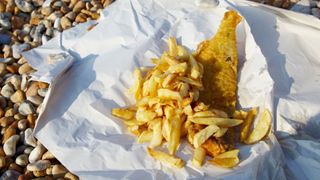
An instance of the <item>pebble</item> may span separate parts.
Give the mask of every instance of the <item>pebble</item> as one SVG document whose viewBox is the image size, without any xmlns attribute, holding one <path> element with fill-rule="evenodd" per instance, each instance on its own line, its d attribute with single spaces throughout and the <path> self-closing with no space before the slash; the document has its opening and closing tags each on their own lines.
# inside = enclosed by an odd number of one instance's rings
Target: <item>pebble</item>
<svg viewBox="0 0 320 180">
<path fill-rule="evenodd" d="M 79 178 L 73 174 L 69 172 L 67 172 L 64 177 L 65 179 L 72 180 L 79 180 Z"/>
<path fill-rule="evenodd" d="M 17 59 L 21 58 L 21 53 L 29 49 L 30 49 L 30 45 L 28 43 L 25 43 L 21 44 L 16 44 L 12 45 L 12 53 L 13 57 Z"/>
<path fill-rule="evenodd" d="M 55 177 L 61 177 L 59 176 L 63 177 L 66 172 L 67 174 L 68 170 L 62 165 L 54 165 L 52 168 L 52 175 Z"/>
<path fill-rule="evenodd" d="M 24 151 L 23 153 L 29 155 L 32 151 L 34 148 L 32 147 L 27 147 Z"/>
<path fill-rule="evenodd" d="M 43 102 L 43 98 L 42 97 L 38 95 L 33 95 L 35 96 L 27 96 L 27 100 L 34 104 L 34 105 L 38 106 Z"/>
<path fill-rule="evenodd" d="M 21 90 L 25 91 L 28 85 L 28 76 L 25 74 L 22 75 L 21 86 Z"/>
<path fill-rule="evenodd" d="M 25 93 L 23 91 L 19 90 L 17 90 L 10 98 L 10 100 L 14 103 L 20 103 L 25 100 Z"/>
<path fill-rule="evenodd" d="M 25 115 L 25 116 L 31 114 L 35 113 L 35 109 L 32 104 L 28 101 L 23 101 L 25 102 L 21 103 L 18 110 L 20 114 Z"/>
<path fill-rule="evenodd" d="M 21 85 L 22 77 L 18 75 L 15 75 L 11 76 L 11 77 L 9 81 L 14 87 L 15 90 L 17 90 L 21 88 Z"/>
<path fill-rule="evenodd" d="M 46 160 L 48 160 L 55 159 L 54 155 L 49 151 L 45 152 L 47 153 L 44 153 L 41 159 Z"/>
<path fill-rule="evenodd" d="M 49 16 L 53 11 L 54 10 L 50 7 L 45 7 L 41 9 L 41 14 L 46 15 L 44 16 Z"/>
<path fill-rule="evenodd" d="M 21 174 L 18 172 L 14 170 L 9 170 L 5 171 L 1 176 L 0 179 L 3 180 L 14 180 L 18 179 L 18 178 Z"/>
<path fill-rule="evenodd" d="M 9 35 L 5 34 L 0 34 L 0 44 L 9 44 L 11 41 L 11 37 Z"/>
<path fill-rule="evenodd" d="M 16 120 L 12 117 L 3 117 L 1 118 L 0 119 L 0 126 L 3 127 L 8 127 L 11 123 L 15 121 Z"/>
<path fill-rule="evenodd" d="M 28 155 L 24 154 L 22 154 L 18 156 L 15 161 L 16 164 L 24 167 L 24 166 L 28 165 Z"/>
<path fill-rule="evenodd" d="M 33 163 L 41 159 L 41 158 L 44 153 L 45 151 L 46 153 L 46 149 L 43 145 L 39 144 L 31 151 L 31 152 L 29 156 L 29 162 L 32 163 Z"/>
<path fill-rule="evenodd" d="M 48 91 L 48 89 L 46 88 L 42 89 L 38 89 L 38 95 L 42 96 L 40 97 L 45 97 Z"/>
<path fill-rule="evenodd" d="M 12 136 L 4 143 L 3 148 L 4 151 L 7 156 L 14 156 L 16 152 L 16 145 L 20 137 L 19 135 L 14 135 Z"/>
<path fill-rule="evenodd" d="M 24 132 L 24 144 L 32 146 L 32 147 L 36 147 L 37 146 L 37 142 L 33 135 L 33 132 L 31 128 L 27 128 Z"/>
<path fill-rule="evenodd" d="M 73 8 L 73 10 L 71 10 L 75 13 L 79 13 L 85 6 L 85 3 L 82 1 L 78 1 Z"/>
<path fill-rule="evenodd" d="M 70 28 L 72 25 L 71 21 L 66 17 L 65 16 L 61 18 L 61 25 L 62 29 L 65 29 L 63 30 Z"/>
<path fill-rule="evenodd" d="M 32 4 L 24 0 L 15 0 L 15 3 L 16 5 L 21 11 L 26 12 L 32 12 L 30 11 L 34 10 L 34 8 Z"/>
<path fill-rule="evenodd" d="M 24 131 L 27 127 L 27 120 L 26 119 L 22 119 L 18 121 L 18 128 L 20 131 Z"/>
<path fill-rule="evenodd" d="M 8 84 L 4 85 L 0 92 L 3 97 L 9 98 L 13 95 L 15 91 L 14 92 L 14 88 L 11 83 L 6 83 Z"/>
<path fill-rule="evenodd" d="M 32 171 L 40 171 L 44 170 L 49 167 L 50 167 L 51 164 L 49 160 L 39 160 L 35 162 L 30 164 L 27 166 L 27 170 Z"/>
<path fill-rule="evenodd" d="M 6 63 L 0 62 L 0 76 L 2 76 L 6 74 L 7 73 L 6 66 L 8 65 L 4 64 Z"/>
<path fill-rule="evenodd" d="M 18 70 L 19 74 L 21 74 L 21 75 L 29 72 L 33 70 L 31 66 L 27 63 L 26 63 L 22 65 L 21 65 Z"/>
<path fill-rule="evenodd" d="M 320 18 L 320 6 L 320 2 L 318 3 L 319 7 L 319 8 L 313 8 L 311 9 L 312 15 L 313 15 L 318 18 Z"/>
</svg>

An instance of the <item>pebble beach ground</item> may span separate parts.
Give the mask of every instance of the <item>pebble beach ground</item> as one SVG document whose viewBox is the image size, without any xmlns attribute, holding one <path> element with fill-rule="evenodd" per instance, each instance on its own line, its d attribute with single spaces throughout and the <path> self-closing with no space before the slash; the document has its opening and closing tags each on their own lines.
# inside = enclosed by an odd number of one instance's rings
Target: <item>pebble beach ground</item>
<svg viewBox="0 0 320 180">
<path fill-rule="evenodd" d="M 21 180 L 34 179 L 67 179 L 74 180 L 79 178 L 67 170 L 33 135 L 33 129 L 44 98 L 48 89 L 48 84 L 41 82 L 29 81 L 30 75 L 34 71 L 24 58 L 21 55 L 21 53 L 44 44 L 59 32 L 70 28 L 86 21 L 98 19 L 100 11 L 107 6 L 112 3 L 112 0 L 54 0 L 46 6 L 44 0 L 0 0 L 0 130 L 1 134 L 0 153 L 0 179 L 17 179 Z M 313 15 L 320 18 L 320 1 L 316 0 L 283 0 L 254 0 L 262 3 L 291 10 Z"/>
</svg>

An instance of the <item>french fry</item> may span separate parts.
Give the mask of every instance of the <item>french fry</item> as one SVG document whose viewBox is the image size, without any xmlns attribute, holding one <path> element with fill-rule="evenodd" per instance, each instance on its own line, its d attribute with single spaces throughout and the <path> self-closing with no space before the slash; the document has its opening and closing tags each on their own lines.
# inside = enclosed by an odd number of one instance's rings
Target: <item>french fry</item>
<svg viewBox="0 0 320 180">
<path fill-rule="evenodd" d="M 143 81 L 141 71 L 139 69 L 135 69 L 133 73 L 134 77 L 134 86 L 128 91 L 131 92 L 133 94 L 134 94 L 136 101 L 140 100 L 142 97 L 142 87 Z"/>
<path fill-rule="evenodd" d="M 179 92 L 174 91 L 169 89 L 158 89 L 157 94 L 158 92 L 158 97 L 164 99 L 170 99 L 180 101 L 182 101 L 182 98 Z"/>
<path fill-rule="evenodd" d="M 188 60 L 189 57 L 189 53 L 190 54 L 186 48 L 182 46 L 178 46 L 178 54 L 177 59 L 182 60 Z"/>
<path fill-rule="evenodd" d="M 129 110 L 130 109 L 118 108 L 113 108 L 112 111 L 112 115 L 116 116 L 117 117 L 125 120 L 129 120 L 134 118 L 135 116 L 135 111 Z"/>
<path fill-rule="evenodd" d="M 195 148 L 197 148 L 201 146 L 205 141 L 217 131 L 219 130 L 219 126 L 218 128 L 217 126 L 213 124 L 214 125 L 210 125 L 203 129 L 197 133 L 195 135 L 193 140 L 193 144 Z"/>
<path fill-rule="evenodd" d="M 178 46 L 176 40 L 176 39 L 171 37 L 170 39 L 169 37 L 168 43 L 169 51 L 169 55 L 173 57 L 176 57 L 178 54 Z"/>
<path fill-rule="evenodd" d="M 222 127 L 232 127 L 240 125 L 243 121 L 244 120 L 238 119 L 223 118 L 211 117 L 194 117 L 189 119 L 191 120 L 190 121 L 194 123 L 208 125 L 214 125 Z"/>
<path fill-rule="evenodd" d="M 149 130 L 147 131 L 143 131 L 139 136 L 137 140 L 138 143 L 150 142 L 152 138 L 153 134 L 153 132 Z"/>
<path fill-rule="evenodd" d="M 235 166 L 239 163 L 239 159 L 238 156 L 239 150 L 237 149 L 229 151 L 228 151 L 219 155 L 214 158 L 208 161 L 211 163 L 218 165 L 222 167 L 231 168 Z"/>
<path fill-rule="evenodd" d="M 168 149 L 170 154 L 174 155 L 176 152 L 178 148 L 180 143 L 181 129 L 183 127 L 181 127 L 185 119 L 186 118 L 181 117 L 177 115 L 170 121 L 169 120 L 170 131 L 168 145 Z"/>
<path fill-rule="evenodd" d="M 205 149 L 201 148 L 203 147 L 199 147 L 195 149 L 194 152 L 193 158 L 192 160 L 192 164 L 198 167 L 201 167 L 206 156 L 206 152 Z"/>
<path fill-rule="evenodd" d="M 170 165 L 177 168 L 182 168 L 184 166 L 185 162 L 181 159 L 172 155 L 159 151 L 154 150 L 150 148 L 147 148 L 147 151 L 150 156 L 157 160 L 158 160 L 163 163 L 166 164 Z"/>
<path fill-rule="evenodd" d="M 167 74 L 176 73 L 182 73 L 182 74 L 186 72 L 187 70 L 187 63 L 185 62 L 181 63 L 175 65 L 171 65 L 166 72 Z"/>
<path fill-rule="evenodd" d="M 245 142 L 246 139 L 251 126 L 252 126 L 253 121 L 255 118 L 258 112 L 258 108 L 252 108 L 248 113 L 248 114 L 244 122 L 241 127 L 240 134 L 240 140 L 241 142 Z"/>
<path fill-rule="evenodd" d="M 264 138 L 268 133 L 271 126 L 272 120 L 272 118 L 270 112 L 266 109 L 265 109 L 262 114 L 257 124 L 251 133 L 248 137 L 244 142 L 247 144 L 252 144 L 257 142 Z"/>
<path fill-rule="evenodd" d="M 138 109 L 136 113 L 136 117 L 137 121 L 143 122 L 147 122 L 154 119 L 157 115 L 155 112 L 147 110 L 142 110 Z"/>
<path fill-rule="evenodd" d="M 191 72 L 190 74 L 191 78 L 196 79 L 198 79 L 199 78 L 201 74 L 200 73 L 200 69 L 198 64 L 194 57 L 191 55 L 190 55 L 189 59 L 189 63 L 191 67 Z"/>
<path fill-rule="evenodd" d="M 153 123 L 152 128 L 153 132 L 151 141 L 149 147 L 154 148 L 160 145 L 161 145 L 162 141 L 162 120 L 161 118 L 157 118 L 155 122 Z"/>
</svg>

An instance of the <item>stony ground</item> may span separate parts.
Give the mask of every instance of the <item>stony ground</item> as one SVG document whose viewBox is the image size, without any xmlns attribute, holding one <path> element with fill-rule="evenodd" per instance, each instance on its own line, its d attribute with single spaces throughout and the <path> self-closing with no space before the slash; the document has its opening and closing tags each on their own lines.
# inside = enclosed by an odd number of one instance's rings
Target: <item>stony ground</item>
<svg viewBox="0 0 320 180">
<path fill-rule="evenodd" d="M 0 179 L 32 179 L 36 178 L 43 179 L 79 179 L 67 170 L 32 134 L 36 119 L 41 108 L 42 102 L 48 90 L 48 84 L 40 82 L 29 82 L 29 75 L 34 71 L 21 55 L 22 52 L 38 46 L 45 43 L 56 35 L 55 34 L 85 21 L 99 18 L 99 14 L 102 9 L 110 4 L 113 0 L 55 0 L 47 7 L 42 7 L 44 0 L 0 0 L 0 96 L 0 129 L 1 133 L 0 158 Z"/>
<path fill-rule="evenodd" d="M 252 0 L 250 1 L 258 2 L 269 5 L 282 8 L 287 9 L 298 12 L 312 15 L 318 18 L 320 18 L 320 0 Z"/>
<path fill-rule="evenodd" d="M 22 52 L 43 44 L 55 36 L 55 34 L 85 21 L 99 18 L 99 14 L 102 9 L 110 4 L 113 0 L 53 0 L 49 6 L 43 7 L 44 0 L 0 0 L 0 133 L 0 138 L 1 142 L 0 149 L 0 179 L 17 179 L 21 180 L 38 178 L 39 179 L 79 179 L 66 169 L 32 134 L 36 119 L 41 108 L 42 102 L 48 90 L 48 84 L 40 82 L 35 82 L 29 81 L 29 75 L 34 71 L 21 55 Z M 302 11 L 307 14 L 313 14 L 320 19 L 320 2 L 313 0 L 303 0 L 297 3 L 298 0 L 254 0 L 256 1 L 275 6 L 298 11 Z"/>
</svg>

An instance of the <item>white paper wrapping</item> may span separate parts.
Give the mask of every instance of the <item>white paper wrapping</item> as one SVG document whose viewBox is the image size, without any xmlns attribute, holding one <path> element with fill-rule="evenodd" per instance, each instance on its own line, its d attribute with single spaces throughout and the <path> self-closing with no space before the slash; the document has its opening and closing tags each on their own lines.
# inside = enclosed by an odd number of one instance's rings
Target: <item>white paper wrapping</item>
<svg viewBox="0 0 320 180">
<path fill-rule="evenodd" d="M 193 50 L 200 41 L 211 37 L 217 29 L 226 7 L 233 7 L 240 11 L 249 22 L 255 39 L 262 49 L 262 53 L 252 37 L 249 26 L 243 21 L 238 27 L 238 43 L 240 63 L 239 95 L 242 108 L 255 106 L 266 107 L 272 109 L 277 121 L 273 123 L 276 130 L 292 134 L 296 127 L 291 127 L 292 121 L 300 121 L 293 118 L 289 121 L 282 119 L 293 114 L 302 106 L 300 102 L 305 102 L 304 107 L 314 114 L 318 113 L 319 101 L 308 93 L 307 97 L 308 88 L 299 96 L 295 96 L 287 86 L 291 79 L 291 87 L 303 87 L 303 73 L 297 75 L 295 69 L 284 74 L 283 70 L 287 70 L 286 62 L 294 63 L 298 62 L 296 55 L 301 52 L 307 62 L 312 56 L 306 50 L 297 48 L 292 52 L 288 35 L 281 35 L 288 32 L 287 28 L 293 25 L 286 15 L 282 23 L 274 14 L 282 11 L 261 7 L 255 8 L 246 2 L 228 3 L 221 1 L 218 8 L 199 8 L 194 6 L 193 2 L 188 0 L 176 2 L 147 0 L 138 2 L 134 1 L 122 0 L 113 4 L 103 12 L 103 18 L 93 30 L 84 35 L 84 28 L 78 27 L 72 29 L 73 33 L 67 33 L 61 34 L 69 37 L 71 43 L 53 43 L 28 52 L 24 55 L 33 67 L 40 70 L 33 78 L 51 83 L 50 95 L 46 97 L 44 104 L 45 108 L 39 117 L 35 132 L 36 137 L 70 170 L 85 179 L 161 179 L 165 178 L 182 179 L 214 178 L 221 179 L 285 179 L 283 168 L 284 161 L 279 144 L 272 134 L 267 142 L 261 142 L 253 146 L 242 146 L 240 156 L 241 162 L 238 168 L 229 170 L 210 165 L 206 165 L 200 169 L 193 167 L 189 161 L 183 170 L 172 169 L 155 161 L 146 154 L 144 145 L 135 143 L 134 137 L 127 133 L 122 123 L 110 115 L 110 108 L 124 106 L 132 101 L 125 91 L 132 83 L 131 71 L 137 66 L 150 65 L 148 58 L 161 54 L 165 47 L 165 39 L 171 36 L 177 37 L 180 42 Z M 303 145 L 298 141 L 287 135 L 278 135 L 283 143 L 287 162 L 286 170 L 287 176 L 295 178 L 316 177 L 314 169 L 309 170 L 303 167 L 311 155 L 305 152 L 304 148 L 310 150 L 310 143 L 318 143 L 311 140 Z M 64 53 L 65 59 L 49 64 L 46 57 L 56 53 Z M 187 146 L 183 145 L 178 155 L 186 160 L 190 159 L 191 151 Z M 314 81 L 319 80 L 319 76 L 312 76 L 315 80 L 309 80 L 308 87 L 314 88 L 311 92 L 315 92 L 320 89 Z M 304 68 L 316 69 L 319 64 L 314 58 L 308 67 L 302 63 Z M 307 27 L 311 34 L 320 31 L 312 24 Z M 300 122 L 305 125 L 311 117 L 308 113 Z M 274 26 L 256 26 L 267 21 Z M 293 22 L 298 22 L 295 27 L 302 28 L 296 16 Z M 304 41 L 295 41 L 300 47 L 304 47 Z M 315 75 L 315 71 L 308 71 L 309 75 Z M 273 82 L 275 80 L 275 89 L 273 94 Z M 292 148 L 293 144 L 302 150 Z M 320 166 L 314 161 L 315 168 Z M 288 31 L 292 34 L 301 32 Z M 295 99 L 288 98 L 291 94 Z M 310 103 L 316 107 L 310 108 Z M 299 99 L 303 93 L 303 98 Z"/>
</svg>

